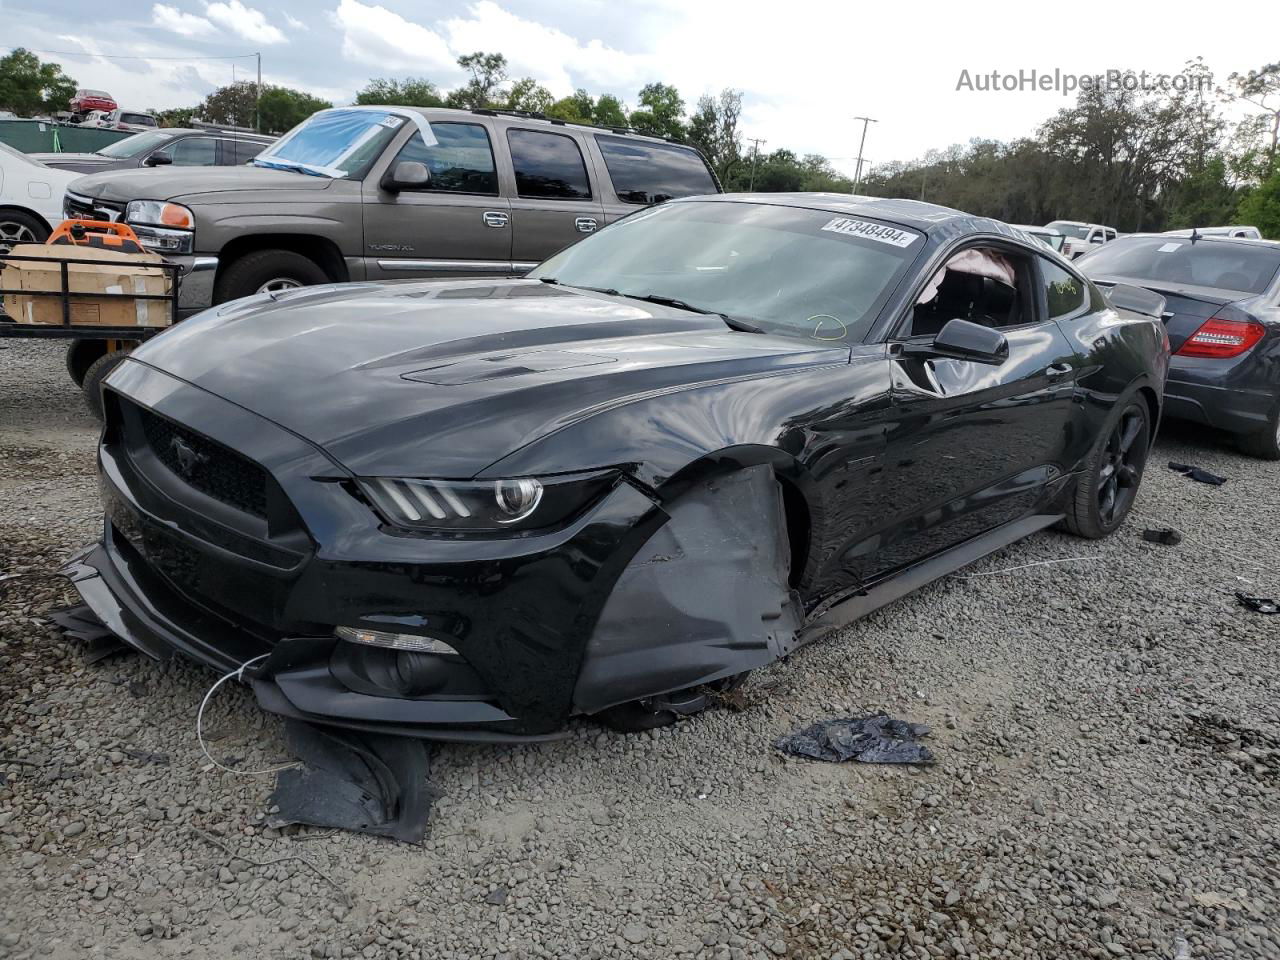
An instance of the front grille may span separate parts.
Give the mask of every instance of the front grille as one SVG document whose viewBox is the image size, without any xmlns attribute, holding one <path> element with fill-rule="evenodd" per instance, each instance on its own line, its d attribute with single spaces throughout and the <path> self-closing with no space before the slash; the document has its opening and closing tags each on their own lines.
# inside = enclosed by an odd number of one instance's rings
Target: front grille
<svg viewBox="0 0 1280 960">
<path fill-rule="evenodd" d="M 125 204 L 87 197 L 68 192 L 64 195 L 63 212 L 65 218 L 72 218 L 115 222 L 123 219 Z"/>
<path fill-rule="evenodd" d="M 174 474 L 195 490 L 244 512 L 265 519 L 267 514 L 267 475 L 264 469 L 236 452 L 196 432 L 141 407 L 136 407 L 147 444 L 158 460 Z"/>
</svg>

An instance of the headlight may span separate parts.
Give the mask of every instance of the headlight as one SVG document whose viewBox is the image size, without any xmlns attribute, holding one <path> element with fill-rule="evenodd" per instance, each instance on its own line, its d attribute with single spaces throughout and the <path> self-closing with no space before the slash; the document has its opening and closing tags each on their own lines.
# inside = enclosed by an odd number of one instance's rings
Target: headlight
<svg viewBox="0 0 1280 960">
<path fill-rule="evenodd" d="M 569 519 L 594 501 L 612 485 L 615 474 L 606 471 L 538 479 L 522 478 L 468 482 L 403 478 L 363 478 L 358 481 L 360 488 L 381 514 L 396 527 L 444 532 L 524 531 L 555 526 Z"/>
<path fill-rule="evenodd" d="M 146 200 L 131 201 L 126 207 L 125 220 L 130 225 L 138 224 L 176 229 L 193 230 L 195 225 L 194 217 L 190 209 L 182 205 L 164 201 Z"/>
<path fill-rule="evenodd" d="M 162 201 L 142 200 L 130 202 L 127 206 L 124 219 L 133 229 L 142 245 L 156 253 L 185 254 L 193 253 L 194 227 L 195 221 L 191 210 L 183 205 Z"/>
</svg>

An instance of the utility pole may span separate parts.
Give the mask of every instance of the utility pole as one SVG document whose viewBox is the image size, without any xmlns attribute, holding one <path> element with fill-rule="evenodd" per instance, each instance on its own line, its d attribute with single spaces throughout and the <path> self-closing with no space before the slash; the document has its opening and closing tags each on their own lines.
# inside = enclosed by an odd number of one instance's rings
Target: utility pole
<svg viewBox="0 0 1280 960">
<path fill-rule="evenodd" d="M 262 133 L 260 114 L 260 103 L 262 83 L 261 60 L 261 52 L 255 54 L 257 65 L 257 80 L 255 90 L 255 132 Z"/>
<path fill-rule="evenodd" d="M 859 116 L 852 119 L 863 121 L 863 129 L 859 149 L 854 183 L 852 193 L 857 194 L 861 178 L 863 159 L 863 151 L 867 134 L 869 123 L 874 122 L 878 122 L 878 120 L 863 116 Z"/>
<path fill-rule="evenodd" d="M 759 148 L 762 143 L 767 143 L 767 140 L 760 138 L 748 138 L 753 144 L 753 150 L 749 188 L 749 192 L 754 190 L 754 177 L 757 159 L 759 152 Z"/>
</svg>

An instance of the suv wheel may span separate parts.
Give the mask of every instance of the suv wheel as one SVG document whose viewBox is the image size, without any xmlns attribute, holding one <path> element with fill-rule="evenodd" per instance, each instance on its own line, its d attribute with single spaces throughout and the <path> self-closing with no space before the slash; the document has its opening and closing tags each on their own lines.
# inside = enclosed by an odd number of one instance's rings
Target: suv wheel
<svg viewBox="0 0 1280 960">
<path fill-rule="evenodd" d="M 216 283 L 214 302 L 220 303 L 260 293 L 331 282 L 330 278 L 318 264 L 303 255 L 288 250 L 268 249 L 250 253 L 234 261 L 223 270 Z"/>
</svg>

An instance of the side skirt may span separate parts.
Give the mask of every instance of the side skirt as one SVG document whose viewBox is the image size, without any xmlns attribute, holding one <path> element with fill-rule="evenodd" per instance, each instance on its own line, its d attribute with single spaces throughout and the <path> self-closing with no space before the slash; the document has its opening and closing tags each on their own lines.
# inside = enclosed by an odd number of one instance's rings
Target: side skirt
<svg viewBox="0 0 1280 960">
<path fill-rule="evenodd" d="M 1061 520 L 1064 514 L 1036 514 L 1010 522 L 909 567 L 892 576 L 829 607 L 819 608 L 822 612 L 806 623 L 797 637 L 797 646 L 813 642 L 938 579 Z"/>
</svg>

